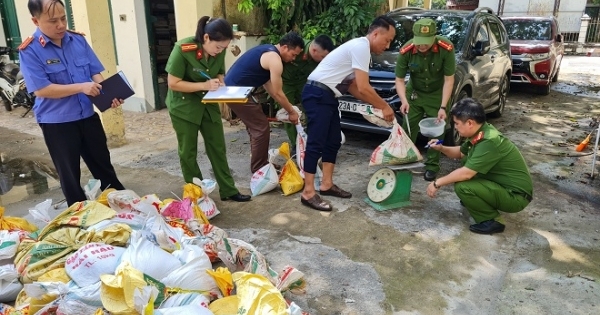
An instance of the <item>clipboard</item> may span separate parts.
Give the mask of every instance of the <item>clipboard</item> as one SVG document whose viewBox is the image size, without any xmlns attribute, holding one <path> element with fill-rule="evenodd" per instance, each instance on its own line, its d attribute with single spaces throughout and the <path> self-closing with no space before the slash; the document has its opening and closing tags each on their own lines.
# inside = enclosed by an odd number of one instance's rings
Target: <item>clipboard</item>
<svg viewBox="0 0 600 315">
<path fill-rule="evenodd" d="M 255 87 L 243 86 L 221 86 L 216 90 L 207 92 L 202 100 L 202 103 L 213 103 L 217 102 L 234 103 L 247 103 L 250 95 Z"/>
<path fill-rule="evenodd" d="M 102 87 L 101 93 L 98 95 L 93 97 L 88 95 L 88 97 L 96 106 L 101 112 L 103 112 L 110 108 L 114 99 L 125 99 L 135 94 L 132 87 L 129 83 L 122 71 L 119 72 L 99 83 Z"/>
</svg>

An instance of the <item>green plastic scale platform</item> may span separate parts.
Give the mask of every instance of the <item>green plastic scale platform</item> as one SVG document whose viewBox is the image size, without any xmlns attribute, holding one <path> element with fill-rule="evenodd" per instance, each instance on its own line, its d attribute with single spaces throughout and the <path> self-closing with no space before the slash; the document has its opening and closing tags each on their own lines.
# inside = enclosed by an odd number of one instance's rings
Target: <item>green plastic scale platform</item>
<svg viewBox="0 0 600 315">
<path fill-rule="evenodd" d="M 382 168 L 375 172 L 369 181 L 367 188 L 367 193 L 368 197 L 364 201 L 378 211 L 384 211 L 398 208 L 410 205 L 410 194 L 413 175 L 411 169 L 416 168 L 424 167 L 424 163 L 419 162 L 407 164 L 390 166 Z"/>
</svg>

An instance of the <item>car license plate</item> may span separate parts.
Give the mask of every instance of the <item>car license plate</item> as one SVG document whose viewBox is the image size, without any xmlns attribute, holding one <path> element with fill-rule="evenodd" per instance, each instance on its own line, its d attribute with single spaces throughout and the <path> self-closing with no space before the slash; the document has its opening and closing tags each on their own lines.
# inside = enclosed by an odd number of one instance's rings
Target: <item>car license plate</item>
<svg viewBox="0 0 600 315">
<path fill-rule="evenodd" d="M 369 110 L 372 109 L 372 105 L 365 104 L 340 100 L 339 101 L 339 110 L 349 112 L 361 113 L 365 113 Z"/>
</svg>

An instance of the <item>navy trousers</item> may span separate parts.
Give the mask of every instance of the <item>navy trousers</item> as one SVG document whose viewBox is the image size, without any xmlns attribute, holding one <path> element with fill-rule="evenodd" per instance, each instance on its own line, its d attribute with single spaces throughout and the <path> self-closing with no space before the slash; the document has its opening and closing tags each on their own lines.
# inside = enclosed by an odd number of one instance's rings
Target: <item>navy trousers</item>
<svg viewBox="0 0 600 315">
<path fill-rule="evenodd" d="M 302 93 L 302 103 L 304 107 L 307 121 L 308 137 L 307 146 L 304 161 L 304 171 L 315 175 L 319 158 L 322 158 L 322 162 L 335 164 L 338 152 L 341 146 L 341 130 L 338 106 L 338 102 L 333 91 L 316 86 L 306 84 Z"/>
<path fill-rule="evenodd" d="M 106 136 L 98 114 L 94 115 L 88 118 L 76 121 L 64 123 L 40 123 L 44 138 L 51 157 L 59 175 L 60 184 L 64 195 L 69 206 L 78 201 L 83 201 L 87 199 L 80 183 L 81 172 L 80 167 L 80 157 L 84 160 L 93 177 L 100 180 L 102 191 L 108 187 L 120 190 L 124 189 L 111 163 Z"/>
</svg>

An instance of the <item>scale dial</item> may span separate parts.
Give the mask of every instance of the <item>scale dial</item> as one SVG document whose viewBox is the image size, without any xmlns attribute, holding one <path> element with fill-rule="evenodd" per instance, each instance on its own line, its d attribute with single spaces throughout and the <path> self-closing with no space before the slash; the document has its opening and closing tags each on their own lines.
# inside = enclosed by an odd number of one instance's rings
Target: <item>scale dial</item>
<svg viewBox="0 0 600 315">
<path fill-rule="evenodd" d="M 367 194 L 370 200 L 374 202 L 381 202 L 387 199 L 394 191 L 396 184 L 396 175 L 394 171 L 388 168 L 382 168 L 373 175 L 369 181 L 367 189 Z"/>
</svg>

